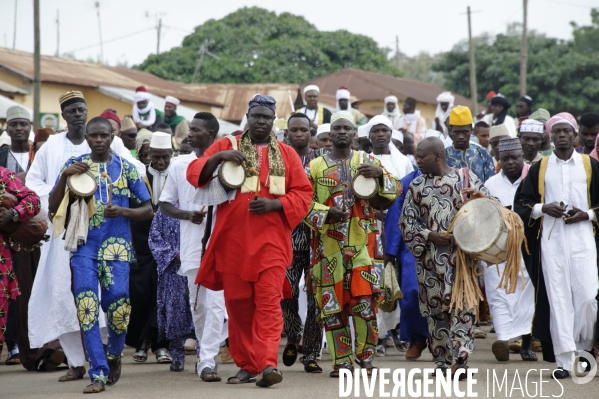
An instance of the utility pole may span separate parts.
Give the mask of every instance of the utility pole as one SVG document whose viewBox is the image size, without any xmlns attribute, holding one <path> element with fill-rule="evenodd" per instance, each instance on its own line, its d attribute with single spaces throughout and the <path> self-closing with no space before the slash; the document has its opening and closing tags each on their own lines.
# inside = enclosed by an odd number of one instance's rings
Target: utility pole
<svg viewBox="0 0 599 399">
<path fill-rule="evenodd" d="M 396 37 L 396 61 L 395 59 L 396 64 L 396 68 L 399 69 L 400 67 L 400 60 L 399 43 L 399 39 L 397 34 Z"/>
<path fill-rule="evenodd" d="M 157 33 L 157 49 L 156 53 L 157 55 L 160 53 L 160 49 L 161 31 L 162 23 L 160 18 L 158 22 Z"/>
<path fill-rule="evenodd" d="M 472 39 L 471 18 L 471 11 L 469 5 L 467 8 L 468 24 L 469 58 L 470 78 L 471 100 L 473 103 L 474 116 L 478 114 L 478 102 L 477 93 L 476 70 L 474 54 L 474 47 Z"/>
<path fill-rule="evenodd" d="M 57 9 L 56 25 L 57 33 L 57 42 L 56 57 L 59 57 L 60 53 L 59 52 L 59 44 L 60 40 L 59 29 L 59 10 Z"/>
<path fill-rule="evenodd" d="M 103 44 L 101 27 L 100 10 L 100 4 L 98 0 L 95 4 L 97 11 L 98 24 L 100 40 L 100 52 L 101 50 L 100 57 L 100 62 L 102 65 L 104 61 L 103 52 Z"/>
<path fill-rule="evenodd" d="M 15 0 L 14 23 L 13 21 L 14 28 L 13 35 L 13 44 L 12 49 L 15 49 L 16 47 L 16 42 L 17 24 L 17 0 Z"/>
<path fill-rule="evenodd" d="M 40 105 L 41 83 L 41 62 L 40 47 L 41 49 L 40 40 L 40 0 L 34 0 L 34 79 L 33 84 L 34 104 L 33 127 L 35 132 L 39 128 L 40 122 Z"/>
<path fill-rule="evenodd" d="M 527 94 L 527 60 L 528 56 L 527 47 L 527 6 L 528 0 L 523 0 L 523 14 L 522 37 L 521 47 L 520 62 L 520 96 L 523 96 Z"/>
<path fill-rule="evenodd" d="M 214 54 L 207 50 L 208 42 L 206 39 L 199 50 L 200 54 L 200 58 L 197 65 L 193 75 L 191 83 L 195 83 L 196 77 L 197 77 L 201 67 L 203 60 L 205 54 L 206 54 L 220 61 L 220 57 Z"/>
</svg>

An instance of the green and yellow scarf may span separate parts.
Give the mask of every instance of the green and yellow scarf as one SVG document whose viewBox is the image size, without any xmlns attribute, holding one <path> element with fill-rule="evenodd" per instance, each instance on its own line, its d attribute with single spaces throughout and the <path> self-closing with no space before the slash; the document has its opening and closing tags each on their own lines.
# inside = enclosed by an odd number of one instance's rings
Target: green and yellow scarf
<svg viewBox="0 0 599 399">
<path fill-rule="evenodd" d="M 285 195 L 285 167 L 277 140 L 274 134 L 270 133 L 268 147 L 268 157 L 269 175 L 267 180 L 267 184 L 270 194 L 275 195 Z M 246 156 L 247 160 L 245 166 L 246 179 L 241 189 L 241 193 L 246 193 L 255 191 L 259 174 L 258 155 L 256 150 L 256 146 L 252 141 L 248 129 L 242 135 L 239 144 L 239 150 Z"/>
</svg>

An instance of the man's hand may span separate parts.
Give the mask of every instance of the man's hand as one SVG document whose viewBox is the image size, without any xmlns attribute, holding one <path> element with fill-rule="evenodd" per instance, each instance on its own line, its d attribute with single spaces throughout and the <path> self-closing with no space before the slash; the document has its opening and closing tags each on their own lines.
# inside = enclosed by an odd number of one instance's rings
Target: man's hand
<svg viewBox="0 0 599 399">
<path fill-rule="evenodd" d="M 220 156 L 221 161 L 234 161 L 240 164 L 246 161 L 246 156 L 241 152 L 237 150 L 228 150 L 226 151 L 222 151 L 217 154 Z"/>
<path fill-rule="evenodd" d="M 13 216 L 14 216 L 12 211 L 3 207 L 0 207 L 0 226 L 3 226 L 11 221 L 12 221 Z"/>
<path fill-rule="evenodd" d="M 542 211 L 545 215 L 546 214 L 555 218 L 561 218 L 567 215 L 564 208 L 561 207 L 559 203 L 555 202 L 553 202 L 548 204 L 544 204 L 542 207 Z"/>
<path fill-rule="evenodd" d="M 358 173 L 368 178 L 379 178 L 383 176 L 383 172 L 382 168 L 372 164 L 361 164 L 357 169 Z"/>
<path fill-rule="evenodd" d="M 78 162 L 66 168 L 62 173 L 63 175 L 68 176 L 85 173 L 89 168 L 87 164 L 82 162 Z"/>
<path fill-rule="evenodd" d="M 588 213 L 581 210 L 573 206 L 573 210 L 577 212 L 572 215 L 573 216 L 566 215 L 563 219 L 566 224 L 572 224 L 584 221 L 588 221 L 589 217 Z"/>
<path fill-rule="evenodd" d="M 112 205 L 104 208 L 104 216 L 107 218 L 116 218 L 118 217 L 123 216 L 123 210 L 120 206 Z"/>
<path fill-rule="evenodd" d="M 199 225 L 202 223 L 207 212 L 193 211 L 189 211 L 187 220 L 191 221 L 194 224 Z"/>
<path fill-rule="evenodd" d="M 349 211 L 345 211 L 345 212 L 340 208 L 336 206 L 334 207 L 330 207 L 328 212 L 327 223 L 346 222 L 349 218 L 350 213 Z"/>
<path fill-rule="evenodd" d="M 436 246 L 441 247 L 449 245 L 451 241 L 452 236 L 450 235 L 445 235 L 444 233 L 430 232 L 428 237 L 429 241 L 433 242 Z"/>
<path fill-rule="evenodd" d="M 261 197 L 251 201 L 249 209 L 250 212 L 256 214 L 261 214 L 279 210 L 282 209 L 282 205 L 279 199 L 269 199 Z"/>
</svg>

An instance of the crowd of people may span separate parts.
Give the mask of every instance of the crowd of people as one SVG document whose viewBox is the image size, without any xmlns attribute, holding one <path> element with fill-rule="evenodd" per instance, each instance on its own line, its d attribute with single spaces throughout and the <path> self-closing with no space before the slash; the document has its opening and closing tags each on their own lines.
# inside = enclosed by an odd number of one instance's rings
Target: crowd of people
<svg viewBox="0 0 599 399">
<path fill-rule="evenodd" d="M 596 357 L 599 279 L 596 230 L 599 205 L 598 113 L 579 116 L 536 109 L 529 95 L 517 100 L 517 119 L 507 115 L 511 105 L 503 95 L 490 92 L 484 112 L 473 116 L 468 107 L 455 104 L 451 92 L 440 93 L 432 129 L 428 129 L 414 98 L 405 98 L 401 113 L 397 96 L 385 97 L 383 113 L 369 119 L 352 106 L 349 89 L 342 87 L 336 93 L 337 109 L 332 112 L 319 104 L 320 87 L 311 84 L 304 89 L 305 106 L 278 124 L 274 98 L 259 94 L 250 99 L 242 130 L 220 138 L 218 120 L 209 112 L 198 112 L 190 122 L 176 113 L 179 100 L 168 95 L 164 111 L 156 110 L 145 88 L 138 87 L 131 115 L 118 116 L 112 109 L 90 118 L 83 94 L 72 90 L 58 98 L 67 127 L 62 133 L 43 128 L 32 134 L 29 111 L 17 106 L 9 109 L 0 155 L 0 232 L 3 245 L 0 260 L 0 341 L 7 349 L 6 365 L 21 364 L 26 370 L 49 372 L 68 364 L 60 382 L 91 379 L 83 393 L 99 393 L 120 381 L 124 346 L 134 347 L 133 362 L 146 363 L 150 352 L 173 372 L 184 372 L 186 351 L 196 351 L 196 373 L 203 382 L 221 382 L 216 359 L 235 362 L 240 371 L 226 379 L 227 384 L 253 383 L 262 388 L 283 382 L 278 350 L 282 337 L 287 337 L 281 360 L 286 367 L 300 360 L 306 373 L 324 373 L 319 363 L 325 346 L 332 359 L 330 377 L 338 378 L 342 369 L 353 370 L 356 364 L 371 376 L 376 357 L 385 356 L 389 342 L 410 361 L 421 358 L 427 348 L 436 367 L 453 378 L 464 379 L 475 338 L 486 338 L 480 326 L 492 326 L 497 338 L 491 349 L 497 361 L 508 361 L 512 351 L 526 361 L 538 361 L 536 352 L 557 365 L 552 377 L 566 379 L 573 370 L 577 351 L 586 350 Z M 475 280 L 476 304 L 463 299 L 461 265 L 463 250 L 450 232 L 463 204 L 485 197 L 522 221 L 525 243 L 514 250 L 520 280 L 509 293 L 502 281 L 510 263 L 474 261 L 484 272 Z M 48 230 L 39 243 L 25 248 L 14 239 L 14 225 L 25 227 L 41 214 Z"/>
</svg>

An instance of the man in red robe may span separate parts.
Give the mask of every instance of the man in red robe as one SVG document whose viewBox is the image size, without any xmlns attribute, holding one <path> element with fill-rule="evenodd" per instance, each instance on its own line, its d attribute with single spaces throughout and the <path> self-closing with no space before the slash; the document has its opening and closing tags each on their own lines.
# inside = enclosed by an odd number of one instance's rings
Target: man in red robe
<svg viewBox="0 0 599 399">
<path fill-rule="evenodd" d="M 204 188 L 197 193 L 206 196 L 198 199 L 204 205 L 217 205 L 216 220 L 207 249 L 203 256 L 196 283 L 212 290 L 224 290 L 225 301 L 229 317 L 229 338 L 230 352 L 240 371 L 226 382 L 233 384 L 250 382 L 257 376 L 256 386 L 267 387 L 282 381 L 282 373 L 277 369 L 278 351 L 283 322 L 280 304 L 287 267 L 292 260 L 291 231 L 300 223 L 310 207 L 313 191 L 298 156 L 292 148 L 277 141 L 275 136 L 271 133 L 275 116 L 275 99 L 257 94 L 250 102 L 247 115 L 249 128 L 242 135 L 218 140 L 199 158 L 191 162 L 187 170 L 187 180 L 195 187 Z M 225 191 L 217 176 L 219 167 L 228 160 L 244 165 L 246 177 L 241 188 Z"/>
</svg>

